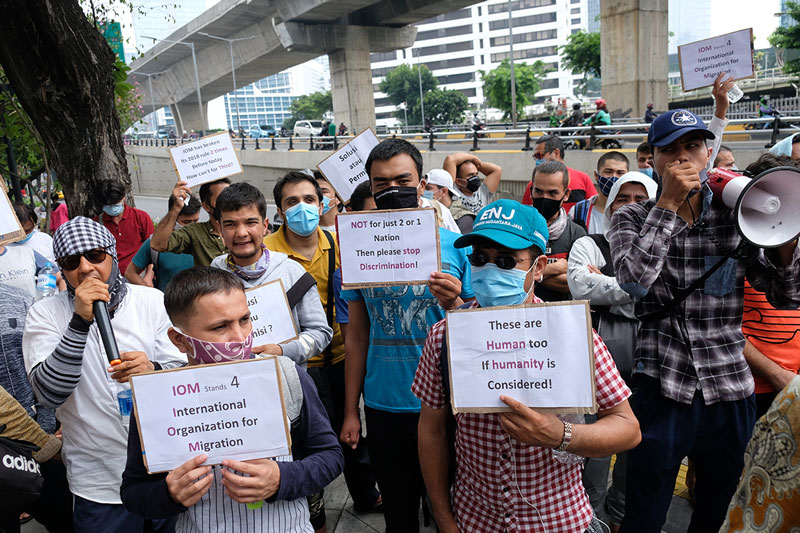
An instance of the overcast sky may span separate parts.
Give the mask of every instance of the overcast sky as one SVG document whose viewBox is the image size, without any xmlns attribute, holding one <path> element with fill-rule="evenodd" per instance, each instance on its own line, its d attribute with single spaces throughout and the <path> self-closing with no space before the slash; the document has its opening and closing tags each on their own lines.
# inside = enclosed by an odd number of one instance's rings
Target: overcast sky
<svg viewBox="0 0 800 533">
<path fill-rule="evenodd" d="M 774 15 L 780 10 L 780 0 L 711 0 L 712 19 L 711 24 L 712 36 L 752 27 L 756 41 L 755 48 L 759 49 L 770 47 L 767 38 L 778 26 L 780 19 Z"/>
</svg>

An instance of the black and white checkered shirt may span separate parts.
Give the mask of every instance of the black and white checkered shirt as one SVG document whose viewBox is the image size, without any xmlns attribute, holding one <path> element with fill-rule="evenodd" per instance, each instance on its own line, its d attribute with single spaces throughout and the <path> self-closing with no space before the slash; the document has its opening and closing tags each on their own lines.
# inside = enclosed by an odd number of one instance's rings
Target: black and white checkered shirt
<svg viewBox="0 0 800 533">
<path fill-rule="evenodd" d="M 743 355 L 744 339 L 742 329 L 744 274 L 755 288 L 766 293 L 770 302 L 777 308 L 797 308 L 800 304 L 800 248 L 796 249 L 790 266 L 776 267 L 772 250 L 762 254 L 759 249 L 749 247 L 743 260 L 730 259 L 665 318 L 643 324 L 639 332 L 633 373 L 643 373 L 660 380 L 663 396 L 690 405 L 696 391 L 700 390 L 707 404 L 746 398 L 754 392 L 753 378 Z M 740 242 L 732 211 L 716 201 L 712 202 L 712 192 L 704 185 L 702 214 L 697 224 L 690 228 L 676 213 L 656 206 L 654 201 L 630 205 L 618 210 L 613 217 L 610 243 L 619 285 L 635 298 L 637 315 L 658 311 L 671 300 L 674 290 L 687 287 Z"/>
</svg>

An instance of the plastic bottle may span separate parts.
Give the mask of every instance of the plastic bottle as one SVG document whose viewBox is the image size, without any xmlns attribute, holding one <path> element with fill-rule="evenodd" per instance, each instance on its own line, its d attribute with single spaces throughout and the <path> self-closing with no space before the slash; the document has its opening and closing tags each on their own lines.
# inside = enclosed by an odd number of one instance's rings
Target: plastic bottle
<svg viewBox="0 0 800 533">
<path fill-rule="evenodd" d="M 729 103 L 733 103 L 737 102 L 742 98 L 744 94 L 742 90 L 734 83 L 730 90 L 729 90 L 727 94 L 729 99 Z"/>
<path fill-rule="evenodd" d="M 572 453 L 568 451 L 560 451 L 552 450 L 553 457 L 558 461 L 564 464 L 578 464 L 583 462 L 585 458 Z M 585 418 L 583 414 L 560 414 L 556 416 L 564 422 L 570 422 L 574 426 L 585 423 Z"/>
<path fill-rule="evenodd" d="M 123 383 L 115 382 L 115 388 L 118 405 L 118 408 L 122 424 L 126 427 L 128 427 L 133 406 L 132 392 L 128 383 Z"/>
<path fill-rule="evenodd" d="M 40 270 L 37 276 L 36 283 L 36 289 L 40 299 L 57 294 L 56 279 L 56 269 L 52 263 L 48 262 Z"/>
</svg>

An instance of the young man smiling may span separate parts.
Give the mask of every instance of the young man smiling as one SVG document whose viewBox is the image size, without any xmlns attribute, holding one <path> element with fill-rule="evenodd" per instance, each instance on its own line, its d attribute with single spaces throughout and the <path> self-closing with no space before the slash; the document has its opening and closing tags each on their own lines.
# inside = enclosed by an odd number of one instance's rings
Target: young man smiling
<svg viewBox="0 0 800 533">
<path fill-rule="evenodd" d="M 245 288 L 255 287 L 280 278 L 287 293 L 305 273 L 304 269 L 285 254 L 268 250 L 262 242 L 266 233 L 266 201 L 262 193 L 251 185 L 243 182 L 231 185 L 218 196 L 216 210 L 223 240 L 230 252 L 215 258 L 210 266 L 231 272 L 242 280 Z M 275 355 L 285 355 L 304 368 L 309 358 L 320 353 L 331 342 L 332 330 L 327 324 L 317 291 L 309 289 L 305 291 L 292 310 L 295 321 L 300 331 L 297 339 L 281 344 L 270 344 L 254 347 L 253 352 Z"/>
</svg>

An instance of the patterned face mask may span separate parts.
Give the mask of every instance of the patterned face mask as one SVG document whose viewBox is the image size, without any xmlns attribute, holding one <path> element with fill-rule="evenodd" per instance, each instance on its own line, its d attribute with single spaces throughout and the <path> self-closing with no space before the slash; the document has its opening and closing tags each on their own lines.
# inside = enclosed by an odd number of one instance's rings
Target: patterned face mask
<svg viewBox="0 0 800 533">
<path fill-rule="evenodd" d="M 233 361 L 252 359 L 253 355 L 251 351 L 253 339 L 252 330 L 248 335 L 243 342 L 217 342 L 205 341 L 189 336 L 176 327 L 173 328 L 184 337 L 192 347 L 193 354 L 188 354 L 199 364 L 210 364 Z"/>
</svg>

